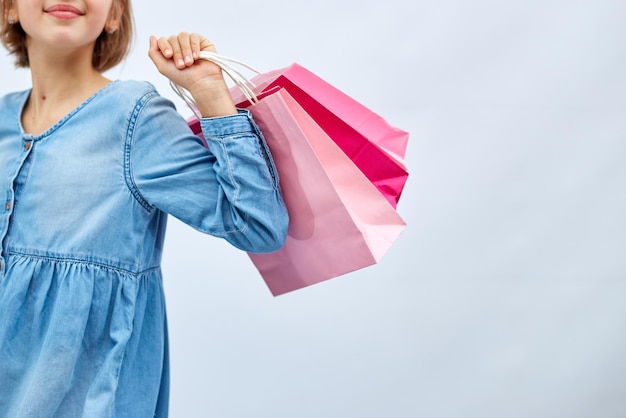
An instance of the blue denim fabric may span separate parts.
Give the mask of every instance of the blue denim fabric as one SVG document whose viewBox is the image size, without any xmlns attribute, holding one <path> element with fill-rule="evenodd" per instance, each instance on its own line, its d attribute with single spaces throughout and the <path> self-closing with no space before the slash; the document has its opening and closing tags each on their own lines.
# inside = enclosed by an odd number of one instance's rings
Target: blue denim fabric
<svg viewBox="0 0 626 418">
<path fill-rule="evenodd" d="M 231 116 L 200 121 L 210 150 L 194 135 L 169 101 L 159 96 L 149 83 L 118 81 L 108 85 L 42 135 L 34 136 L 24 133 L 19 119 L 29 91 L 12 94 L 0 99 L 0 359 L 0 417 L 166 417 L 169 385 L 166 318 L 160 264 L 168 212 L 200 231 L 223 238 L 240 249 L 253 252 L 271 252 L 283 246 L 288 220 L 272 158 L 258 129 L 247 111 Z"/>
</svg>

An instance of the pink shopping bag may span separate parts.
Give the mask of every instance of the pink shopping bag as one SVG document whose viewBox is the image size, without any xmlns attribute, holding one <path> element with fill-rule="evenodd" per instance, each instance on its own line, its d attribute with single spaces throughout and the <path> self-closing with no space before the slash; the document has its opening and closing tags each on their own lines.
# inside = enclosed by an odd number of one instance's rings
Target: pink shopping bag
<svg viewBox="0 0 626 418">
<path fill-rule="evenodd" d="M 249 108 L 265 137 L 277 167 L 284 198 L 290 215 L 290 222 L 286 244 L 281 250 L 270 254 L 248 254 L 261 274 L 273 295 L 278 295 L 308 286 L 377 263 L 404 229 L 406 224 L 386 199 L 327 134 L 285 89 L 279 89 Z"/>
<path fill-rule="evenodd" d="M 408 176 L 408 170 L 404 162 L 409 133 L 389 125 L 383 118 L 298 64 L 292 64 L 291 66 L 256 76 L 251 81 L 256 86 L 254 90 L 260 97 L 278 87 L 284 88 L 350 158 L 395 208 L 400 197 Z M 234 88 L 230 91 L 238 107 L 246 107 L 250 105 L 240 90 Z"/>
</svg>

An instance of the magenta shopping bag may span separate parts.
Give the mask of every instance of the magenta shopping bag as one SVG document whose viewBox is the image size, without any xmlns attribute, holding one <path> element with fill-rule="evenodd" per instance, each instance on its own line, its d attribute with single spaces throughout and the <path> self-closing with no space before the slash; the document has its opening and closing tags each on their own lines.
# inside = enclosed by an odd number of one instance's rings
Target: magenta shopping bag
<svg viewBox="0 0 626 418">
<path fill-rule="evenodd" d="M 290 217 L 287 241 L 282 250 L 269 254 L 248 254 L 273 294 L 278 295 L 308 286 L 377 263 L 404 229 L 406 224 L 387 200 L 328 135 L 285 89 L 279 89 L 249 108 L 265 137 L 276 164 L 285 201 Z"/>
<path fill-rule="evenodd" d="M 254 91 L 259 97 L 280 87 L 286 90 L 327 134 L 349 157 L 395 208 L 400 197 L 408 176 L 408 171 L 404 161 L 409 135 L 406 131 L 390 126 L 384 119 L 300 65 L 294 64 L 288 67 L 256 76 L 251 81 L 255 86 Z M 246 107 L 250 104 L 239 89 L 233 88 L 231 92 L 238 107 Z"/>
</svg>

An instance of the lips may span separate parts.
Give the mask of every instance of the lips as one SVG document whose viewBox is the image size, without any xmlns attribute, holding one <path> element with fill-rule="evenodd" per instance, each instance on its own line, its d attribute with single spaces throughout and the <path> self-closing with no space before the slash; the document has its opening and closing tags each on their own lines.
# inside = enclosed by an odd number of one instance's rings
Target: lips
<svg viewBox="0 0 626 418">
<path fill-rule="evenodd" d="M 44 11 L 48 14 L 56 17 L 62 19 L 70 19 L 85 15 L 84 12 L 73 6 L 68 4 L 56 4 L 45 9 Z"/>
</svg>

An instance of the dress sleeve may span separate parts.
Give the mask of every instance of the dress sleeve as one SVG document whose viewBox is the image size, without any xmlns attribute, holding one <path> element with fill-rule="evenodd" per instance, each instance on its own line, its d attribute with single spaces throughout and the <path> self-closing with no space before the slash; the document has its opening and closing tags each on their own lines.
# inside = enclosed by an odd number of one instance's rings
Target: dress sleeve
<svg viewBox="0 0 626 418">
<path fill-rule="evenodd" d="M 208 144 L 208 150 L 191 130 L 170 101 L 154 93 L 145 96 L 137 103 L 130 119 L 125 149 L 125 167 L 127 182 L 133 194 L 148 211 L 157 209 L 170 214 L 202 232 L 224 238 L 236 247 L 245 251 L 261 253 L 276 251 L 283 245 L 286 238 L 288 217 L 279 186 L 278 176 L 269 150 L 262 135 L 248 111 L 242 110 L 236 115 L 201 120 L 202 130 Z"/>
</svg>

